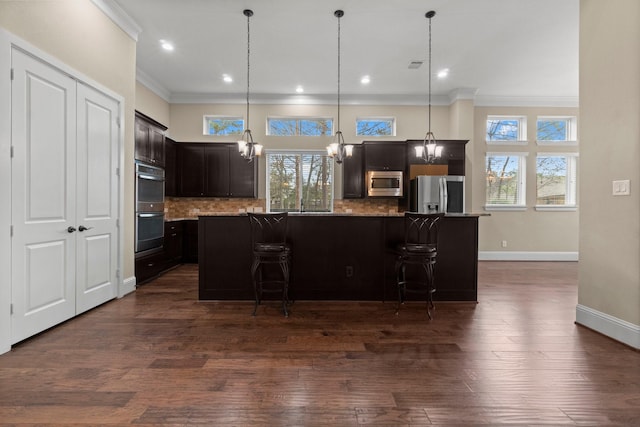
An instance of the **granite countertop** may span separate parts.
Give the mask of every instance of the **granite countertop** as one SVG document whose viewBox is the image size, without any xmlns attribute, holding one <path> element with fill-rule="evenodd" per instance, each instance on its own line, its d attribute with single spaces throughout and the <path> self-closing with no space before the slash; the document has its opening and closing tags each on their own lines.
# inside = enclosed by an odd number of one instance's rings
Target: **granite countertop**
<svg viewBox="0 0 640 427">
<path fill-rule="evenodd" d="M 289 216 L 323 216 L 340 217 L 344 216 L 353 217 L 403 217 L 405 213 L 359 213 L 327 212 L 290 212 Z M 200 212 L 198 217 L 172 218 L 165 218 L 165 221 L 196 220 L 200 217 L 233 216 L 246 216 L 247 212 Z M 471 217 L 490 216 L 490 213 L 476 213 L 471 212 L 467 213 L 447 213 L 446 216 L 451 217 Z"/>
</svg>

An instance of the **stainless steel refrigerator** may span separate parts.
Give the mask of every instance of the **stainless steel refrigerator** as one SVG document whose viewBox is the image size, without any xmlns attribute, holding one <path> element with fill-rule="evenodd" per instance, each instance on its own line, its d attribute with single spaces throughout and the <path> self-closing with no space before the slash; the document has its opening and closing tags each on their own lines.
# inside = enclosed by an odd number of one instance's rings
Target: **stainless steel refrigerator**
<svg viewBox="0 0 640 427">
<path fill-rule="evenodd" d="M 411 212 L 429 213 L 442 212 L 461 213 L 465 212 L 465 189 L 464 176 L 418 176 L 410 181 L 409 208 Z"/>
</svg>

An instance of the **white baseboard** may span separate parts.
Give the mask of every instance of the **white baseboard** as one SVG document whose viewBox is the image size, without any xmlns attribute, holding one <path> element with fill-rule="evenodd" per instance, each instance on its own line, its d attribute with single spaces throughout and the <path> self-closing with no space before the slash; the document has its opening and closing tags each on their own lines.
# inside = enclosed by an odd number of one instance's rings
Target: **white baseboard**
<svg viewBox="0 0 640 427">
<path fill-rule="evenodd" d="M 135 276 L 133 276 L 123 280 L 122 287 L 119 292 L 118 297 L 119 298 L 120 298 L 130 293 L 135 291 L 136 287 L 136 280 Z"/>
<path fill-rule="evenodd" d="M 535 252 L 513 251 L 479 251 L 478 258 L 481 261 L 578 261 L 578 252 Z"/>
<path fill-rule="evenodd" d="M 576 323 L 582 325 L 613 339 L 640 350 L 640 326 L 617 318 L 582 305 L 578 304 L 576 308 Z"/>
</svg>

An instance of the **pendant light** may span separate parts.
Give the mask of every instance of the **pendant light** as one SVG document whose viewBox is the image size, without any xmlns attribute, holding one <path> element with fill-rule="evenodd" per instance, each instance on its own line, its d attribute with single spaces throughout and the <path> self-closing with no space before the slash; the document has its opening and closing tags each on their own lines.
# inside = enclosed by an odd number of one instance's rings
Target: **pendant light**
<svg viewBox="0 0 640 427">
<path fill-rule="evenodd" d="M 344 12 L 341 10 L 335 10 L 334 15 L 338 20 L 338 50 L 337 48 L 338 56 L 337 66 L 338 71 L 337 75 L 338 79 L 337 89 L 337 113 L 336 128 L 337 130 L 333 138 L 333 142 L 327 147 L 328 156 L 335 159 L 336 163 L 341 164 L 346 157 L 351 157 L 353 152 L 353 145 L 345 145 L 344 138 L 340 128 L 340 87 L 341 79 L 340 81 L 341 61 L 341 34 L 340 19 L 344 16 Z"/>
<path fill-rule="evenodd" d="M 423 140 L 423 144 L 415 147 L 416 156 L 428 163 L 433 163 L 442 156 L 442 151 L 443 147 L 437 145 L 435 137 L 431 130 L 431 77 L 432 71 L 431 20 L 435 15 L 436 11 L 428 11 L 425 16 L 429 22 L 428 30 L 429 35 L 428 54 L 428 130 Z"/>
<path fill-rule="evenodd" d="M 246 102 L 246 123 L 244 132 L 243 132 L 241 140 L 238 141 L 238 148 L 241 156 L 245 158 L 249 163 L 257 156 L 261 156 L 263 146 L 253 141 L 253 137 L 250 129 L 249 128 L 249 110 L 250 102 L 249 104 L 250 84 L 250 19 L 253 15 L 253 11 L 249 9 L 245 9 L 243 13 L 247 18 L 247 79 Z"/>
</svg>

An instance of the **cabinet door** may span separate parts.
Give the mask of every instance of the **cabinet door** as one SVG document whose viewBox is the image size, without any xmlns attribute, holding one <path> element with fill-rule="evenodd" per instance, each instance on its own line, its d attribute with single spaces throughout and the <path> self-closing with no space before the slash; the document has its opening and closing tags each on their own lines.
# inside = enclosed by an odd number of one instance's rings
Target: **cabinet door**
<svg viewBox="0 0 640 427">
<path fill-rule="evenodd" d="M 362 145 L 354 145 L 352 157 L 345 158 L 343 164 L 343 198 L 363 198 L 365 194 L 364 169 L 364 151 Z"/>
<path fill-rule="evenodd" d="M 229 147 L 229 197 L 257 198 L 257 186 L 256 181 L 258 162 L 257 158 L 249 162 L 239 155 L 236 145 Z"/>
<path fill-rule="evenodd" d="M 165 138 L 165 196 L 177 196 L 177 182 L 176 184 L 177 176 L 177 150 L 175 141 L 169 138 Z"/>
<path fill-rule="evenodd" d="M 205 173 L 204 148 L 204 144 L 178 144 L 177 148 L 178 156 L 178 169 L 179 173 L 178 186 L 178 195 L 185 197 L 199 197 L 204 196 L 204 183 Z"/>
<path fill-rule="evenodd" d="M 205 195 L 212 197 L 229 197 L 229 149 L 227 145 L 210 144 L 205 149 L 205 168 L 206 172 L 205 181 Z"/>
<path fill-rule="evenodd" d="M 164 167 L 165 163 L 165 151 L 164 142 L 165 138 L 164 133 L 161 129 L 151 126 L 149 129 L 149 156 L 151 163 L 155 165 L 160 167 Z"/>
<path fill-rule="evenodd" d="M 143 121 L 136 117 L 135 124 L 135 160 L 141 160 L 146 162 L 150 162 L 150 155 L 149 150 L 150 146 L 149 141 L 149 124 Z"/>
<path fill-rule="evenodd" d="M 404 171 L 406 166 L 406 144 L 403 142 L 398 142 L 394 143 L 379 143 L 365 144 L 365 160 L 366 170 L 389 170 Z"/>
<path fill-rule="evenodd" d="M 182 259 L 183 249 L 183 221 L 169 221 L 165 223 L 164 236 L 164 248 L 167 265 L 166 267 L 169 268 L 180 263 Z"/>
</svg>

